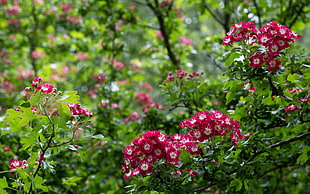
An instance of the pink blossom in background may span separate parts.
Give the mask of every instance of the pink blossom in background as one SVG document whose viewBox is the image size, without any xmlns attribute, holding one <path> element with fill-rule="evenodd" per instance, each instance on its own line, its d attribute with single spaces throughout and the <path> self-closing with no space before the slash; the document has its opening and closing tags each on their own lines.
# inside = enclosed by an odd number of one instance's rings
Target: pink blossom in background
<svg viewBox="0 0 310 194">
<path fill-rule="evenodd" d="M 172 9 L 177 12 L 177 17 L 178 17 L 182 20 L 180 21 L 184 21 L 184 19 L 185 19 L 183 14 L 180 9 L 176 8 Z"/>
<path fill-rule="evenodd" d="M 146 89 L 148 93 L 149 92 L 152 92 L 153 91 L 153 87 L 149 84 L 147 83 L 144 83 L 140 84 L 139 88 L 142 89 Z"/>
<path fill-rule="evenodd" d="M 117 82 L 117 85 L 129 85 L 131 83 L 129 81 L 125 80 L 121 80 Z"/>
<path fill-rule="evenodd" d="M 148 105 L 153 103 L 153 99 L 152 98 L 149 94 L 143 92 L 139 92 L 135 94 L 136 100 L 139 105 Z"/>
<path fill-rule="evenodd" d="M 172 5 L 173 3 L 173 1 L 171 0 L 165 0 L 163 1 L 159 4 L 160 8 L 163 8 L 169 5 Z"/>
<path fill-rule="evenodd" d="M 38 59 L 45 56 L 45 52 L 36 50 L 37 51 L 33 51 L 31 55 L 33 57 L 31 58 Z"/>
<path fill-rule="evenodd" d="M 121 62 L 116 60 L 112 60 L 113 68 L 118 69 L 124 69 L 124 64 Z"/>
<path fill-rule="evenodd" d="M 0 0 L 0 5 L 4 5 L 8 3 L 8 0 Z"/>
<path fill-rule="evenodd" d="M 62 37 L 66 39 L 69 39 L 70 37 L 70 36 L 66 34 L 62 34 Z"/>
<path fill-rule="evenodd" d="M 44 5 L 44 0 L 33 0 L 33 3 L 37 3 L 41 5 Z"/>
<path fill-rule="evenodd" d="M 159 30 L 157 31 L 156 32 L 156 36 L 158 40 L 162 40 L 163 39 L 163 35 L 161 31 Z"/>
<path fill-rule="evenodd" d="M 7 25 L 15 28 L 16 29 L 20 28 L 19 27 L 20 20 L 16 18 L 11 18 L 13 19 L 9 19 L 7 23 Z"/>
<path fill-rule="evenodd" d="M 181 44 L 188 45 L 192 45 L 192 40 L 186 37 L 182 37 L 178 39 L 179 43 Z"/>
<path fill-rule="evenodd" d="M 22 67 L 17 67 L 17 71 L 20 73 L 16 76 L 16 78 L 23 79 L 28 79 L 34 77 L 35 75 L 34 71 L 30 69 L 25 69 Z"/>
<path fill-rule="evenodd" d="M 88 53 L 78 53 L 75 55 L 78 60 L 85 60 L 89 59 L 89 57 Z"/>
<path fill-rule="evenodd" d="M 116 24 L 115 22 L 116 31 L 121 31 L 120 25 L 121 26 L 124 22 L 124 20 L 119 20 Z"/>
<path fill-rule="evenodd" d="M 136 6 L 134 5 L 129 5 L 128 8 L 131 9 L 136 9 Z"/>
<path fill-rule="evenodd" d="M 65 11 L 71 11 L 72 10 L 72 6 L 68 4 L 62 4 L 61 7 L 62 10 Z"/>
<path fill-rule="evenodd" d="M 48 34 L 48 39 L 52 41 L 56 41 L 56 37 L 52 34 Z"/>
<path fill-rule="evenodd" d="M 94 74 L 93 73 L 92 78 L 96 79 L 101 85 L 105 80 L 106 78 L 106 75 L 102 73 L 98 73 L 100 74 Z"/>
<path fill-rule="evenodd" d="M 18 1 L 14 1 L 13 6 L 5 9 L 3 10 L 9 15 L 15 15 L 19 13 L 20 11 L 21 13 L 21 9 L 18 3 Z"/>
<path fill-rule="evenodd" d="M 66 17 L 67 21 L 69 21 L 71 23 L 76 24 L 80 24 L 84 21 L 83 20 L 82 16 L 68 16 Z"/>
<path fill-rule="evenodd" d="M 130 64 L 133 70 L 137 72 L 140 72 L 141 70 L 140 66 L 140 62 L 137 62 L 131 61 Z"/>
<path fill-rule="evenodd" d="M 8 146 L 3 146 L 2 149 L 4 151 L 11 151 L 10 147 Z"/>
<path fill-rule="evenodd" d="M 126 124 L 127 124 L 131 121 L 135 122 L 136 121 L 144 117 L 144 116 L 139 114 L 136 112 L 131 112 L 129 116 L 129 117 L 126 118 L 122 121 Z"/>
<path fill-rule="evenodd" d="M 96 90 L 90 90 L 87 92 L 87 96 L 92 97 L 90 98 L 95 98 L 97 93 Z"/>
</svg>

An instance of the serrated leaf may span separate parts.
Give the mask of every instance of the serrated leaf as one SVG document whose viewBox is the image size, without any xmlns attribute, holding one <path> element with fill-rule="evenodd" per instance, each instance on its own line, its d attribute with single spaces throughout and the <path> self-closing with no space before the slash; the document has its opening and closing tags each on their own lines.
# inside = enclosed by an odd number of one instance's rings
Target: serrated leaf
<svg viewBox="0 0 310 194">
<path fill-rule="evenodd" d="M 68 91 L 70 92 L 65 92 L 65 94 L 60 97 L 57 101 L 57 102 L 62 103 L 60 102 L 71 103 L 78 103 L 79 101 L 79 96 L 77 95 L 77 91 Z"/>
<path fill-rule="evenodd" d="M 287 80 L 293 83 L 297 81 L 298 81 L 298 74 L 289 74 L 287 78 Z"/>
<path fill-rule="evenodd" d="M 101 134 L 99 134 L 91 136 L 91 138 L 98 139 L 102 141 L 106 141 L 105 137 Z"/>
<path fill-rule="evenodd" d="M 230 182 L 230 187 L 235 188 L 235 191 L 240 191 L 242 188 L 242 182 L 238 179 L 234 179 L 234 180 Z"/>
<path fill-rule="evenodd" d="M 240 53 L 232 53 L 225 62 L 226 67 L 227 66 L 230 66 L 234 61 L 234 60 L 239 58 L 239 57 L 243 55 Z"/>
<path fill-rule="evenodd" d="M 46 182 L 42 177 L 38 176 L 37 175 L 34 182 L 35 188 L 40 189 L 41 189 L 45 192 L 49 191 L 48 190 L 47 186 L 45 186 L 42 184 Z"/>
<path fill-rule="evenodd" d="M 6 178 L 7 177 L 2 177 L 4 178 L 0 179 L 0 191 L 3 192 L 5 188 L 8 188 L 8 184 Z"/>
<path fill-rule="evenodd" d="M 297 158 L 297 162 L 301 164 L 301 165 L 305 164 L 308 160 L 308 152 L 310 149 L 310 147 L 309 146 L 305 146 L 307 147 L 304 147 L 301 155 Z"/>
</svg>

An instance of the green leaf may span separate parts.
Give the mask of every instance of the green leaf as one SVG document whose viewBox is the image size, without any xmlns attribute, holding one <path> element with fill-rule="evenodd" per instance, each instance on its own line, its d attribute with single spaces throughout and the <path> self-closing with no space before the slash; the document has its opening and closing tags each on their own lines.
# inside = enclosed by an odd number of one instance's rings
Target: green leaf
<svg viewBox="0 0 310 194">
<path fill-rule="evenodd" d="M 84 38 L 84 34 L 80 32 L 76 31 L 70 31 L 69 33 L 73 38 L 82 39 Z"/>
<path fill-rule="evenodd" d="M 0 191 L 1 193 L 5 192 L 6 193 L 4 189 L 7 188 L 8 188 L 8 184 L 6 178 L 7 177 L 2 177 L 4 178 L 0 179 Z"/>
<path fill-rule="evenodd" d="M 98 139 L 102 141 L 106 141 L 105 137 L 101 134 L 99 134 L 91 136 L 91 138 Z"/>
<path fill-rule="evenodd" d="M 289 74 L 287 78 L 287 80 L 293 83 L 298 82 L 298 74 Z"/>
<path fill-rule="evenodd" d="M 62 103 L 60 102 L 71 103 L 78 103 L 79 101 L 79 96 L 77 95 L 77 91 L 68 91 L 70 92 L 65 92 L 64 95 L 61 96 L 57 101 L 57 102 Z"/>
<path fill-rule="evenodd" d="M 240 57 L 241 56 L 243 55 L 240 53 L 232 53 L 225 62 L 226 67 L 227 66 L 230 66 L 234 61 L 236 59 Z"/>
<path fill-rule="evenodd" d="M 34 183 L 35 184 L 35 188 L 41 189 L 45 192 L 49 191 L 48 190 L 47 186 L 46 186 L 42 184 L 46 182 L 45 181 L 42 177 L 38 176 L 36 176 Z"/>
<path fill-rule="evenodd" d="M 305 164 L 308 160 L 308 152 L 310 149 L 310 147 L 309 146 L 305 146 L 307 147 L 304 147 L 301 155 L 297 158 L 297 162 L 301 164 L 301 165 Z"/>
<path fill-rule="evenodd" d="M 185 164 L 191 162 L 192 162 L 190 153 L 188 151 L 182 150 L 181 149 L 181 154 L 179 158 L 180 158 L 181 161 Z"/>
<path fill-rule="evenodd" d="M 242 188 L 242 182 L 238 179 L 234 179 L 234 180 L 230 182 L 230 186 L 232 189 L 233 187 L 235 191 L 240 191 Z"/>
</svg>

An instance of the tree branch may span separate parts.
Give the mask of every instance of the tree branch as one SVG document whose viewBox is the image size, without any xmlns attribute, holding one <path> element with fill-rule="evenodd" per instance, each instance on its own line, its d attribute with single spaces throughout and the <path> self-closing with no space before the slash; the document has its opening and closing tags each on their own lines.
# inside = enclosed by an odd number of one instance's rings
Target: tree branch
<svg viewBox="0 0 310 194">
<path fill-rule="evenodd" d="M 159 8 L 158 1 L 155 1 L 155 6 L 148 1 L 147 0 L 147 5 L 153 12 L 157 18 L 159 24 L 160 30 L 163 36 L 164 44 L 165 48 L 167 49 L 168 55 L 173 65 L 174 65 L 179 69 L 180 69 L 180 65 L 179 62 L 174 53 L 172 50 L 172 48 L 169 39 L 170 38 L 165 24 L 164 17 L 160 11 L 157 9 Z"/>
<path fill-rule="evenodd" d="M 260 29 L 262 27 L 262 23 L 261 18 L 260 9 L 258 5 L 256 0 L 253 0 L 253 3 L 255 7 L 258 19 Z"/>
<path fill-rule="evenodd" d="M 295 141 L 299 140 L 308 136 L 310 136 L 310 132 L 307 132 L 305 133 L 292 138 L 278 142 L 267 147 L 267 149 L 271 149 L 282 146 L 283 145 L 288 144 Z M 263 153 L 267 152 L 267 150 L 262 150 L 264 151 L 260 151 L 256 153 L 247 160 L 246 163 L 247 163 L 254 160 L 256 157 Z"/>
</svg>

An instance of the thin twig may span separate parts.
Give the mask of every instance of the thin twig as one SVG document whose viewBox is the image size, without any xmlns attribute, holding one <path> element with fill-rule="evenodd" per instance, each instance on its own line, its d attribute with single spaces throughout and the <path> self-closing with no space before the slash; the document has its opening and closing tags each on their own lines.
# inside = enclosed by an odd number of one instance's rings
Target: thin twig
<svg viewBox="0 0 310 194">
<path fill-rule="evenodd" d="M 283 145 L 288 144 L 295 141 L 299 140 L 305 137 L 310 136 L 310 132 L 305 132 L 307 133 L 304 133 L 300 135 L 294 137 L 287 140 L 284 140 L 271 145 L 267 147 L 267 149 L 271 149 L 282 146 Z M 260 151 L 256 153 L 247 160 L 246 163 L 250 163 L 248 162 L 252 161 L 258 156 L 263 153 L 267 152 L 267 150 L 262 150 L 264 151 Z"/>
<path fill-rule="evenodd" d="M 262 23 L 261 18 L 260 9 L 256 0 L 253 0 L 253 3 L 255 7 L 258 19 L 259 27 L 261 28 L 262 27 Z"/>
</svg>

